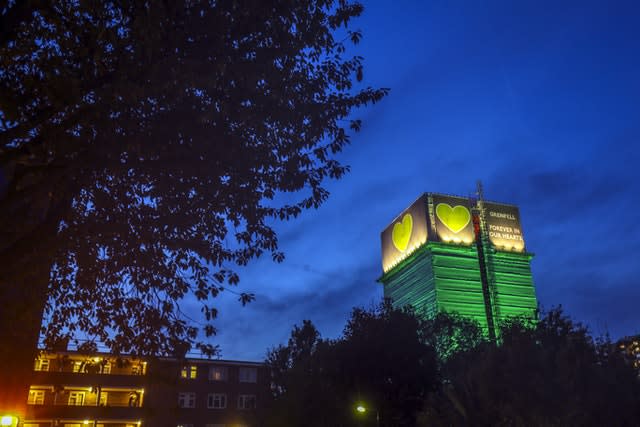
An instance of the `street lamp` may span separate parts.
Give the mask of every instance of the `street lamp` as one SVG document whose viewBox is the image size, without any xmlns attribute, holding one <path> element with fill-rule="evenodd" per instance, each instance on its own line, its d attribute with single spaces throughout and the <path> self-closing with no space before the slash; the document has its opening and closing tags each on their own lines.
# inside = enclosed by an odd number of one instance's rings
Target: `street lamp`
<svg viewBox="0 0 640 427">
<path fill-rule="evenodd" d="M 358 403 L 355 408 L 356 412 L 363 415 L 368 411 L 367 407 L 362 403 Z M 376 426 L 380 427 L 379 426 L 379 413 L 377 409 L 376 411 Z"/>
<path fill-rule="evenodd" d="M 18 424 L 18 417 L 11 415 L 2 415 L 0 418 L 0 426 L 5 427 L 16 427 Z"/>
</svg>

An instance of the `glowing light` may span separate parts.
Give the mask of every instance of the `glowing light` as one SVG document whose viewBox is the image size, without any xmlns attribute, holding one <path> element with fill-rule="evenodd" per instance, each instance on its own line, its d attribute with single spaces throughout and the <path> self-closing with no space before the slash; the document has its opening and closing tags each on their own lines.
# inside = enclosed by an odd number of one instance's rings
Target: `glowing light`
<svg viewBox="0 0 640 427">
<path fill-rule="evenodd" d="M 83 423 L 84 425 L 88 425 L 89 424 L 89 420 L 84 420 Z"/>
<path fill-rule="evenodd" d="M 408 213 L 403 216 L 402 221 L 394 224 L 392 231 L 392 241 L 397 250 L 401 252 L 405 251 L 410 241 L 413 229 L 413 219 L 412 214 Z"/>
<path fill-rule="evenodd" d="M 17 424 L 17 417 L 16 417 L 9 415 L 5 415 L 0 418 L 0 425 L 3 426 L 12 426 Z"/>
<path fill-rule="evenodd" d="M 382 233 L 382 264 L 383 272 L 388 272 L 409 256 L 418 248 L 427 242 L 427 232 L 426 195 L 421 196 L 389 225 Z"/>
<path fill-rule="evenodd" d="M 485 305 L 483 298 L 476 250 L 470 247 L 454 245 L 444 243 L 431 242 L 427 243 L 423 257 L 414 258 L 405 268 L 409 272 L 424 268 L 425 276 L 417 283 L 405 280 L 410 274 L 383 277 L 385 296 L 397 300 L 401 298 L 418 309 L 426 308 L 427 312 L 448 311 L 455 311 L 478 321 L 486 334 L 489 326 L 486 318 Z M 496 273 L 494 285 L 500 296 L 492 306 L 497 309 L 497 322 L 509 316 L 532 316 L 537 305 L 530 269 L 530 255 L 521 255 L 516 252 L 501 252 L 491 253 L 490 265 Z M 435 298 L 425 304 L 423 295 L 428 292 L 435 292 Z"/>
<path fill-rule="evenodd" d="M 364 406 L 360 405 L 359 405 L 356 407 L 356 411 L 360 413 L 364 413 L 366 412 L 366 408 Z"/>
</svg>

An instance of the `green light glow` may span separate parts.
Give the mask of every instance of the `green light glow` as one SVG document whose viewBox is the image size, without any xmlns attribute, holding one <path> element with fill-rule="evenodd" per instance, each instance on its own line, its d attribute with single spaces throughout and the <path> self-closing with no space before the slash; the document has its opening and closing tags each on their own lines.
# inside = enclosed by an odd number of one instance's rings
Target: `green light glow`
<svg viewBox="0 0 640 427">
<path fill-rule="evenodd" d="M 401 307 L 408 305 L 413 306 L 417 313 L 430 317 L 441 311 L 454 312 L 477 321 L 487 334 L 488 330 L 477 251 L 474 247 L 457 246 L 434 242 L 428 242 L 410 256 L 385 274 L 380 280 L 384 285 L 384 296 L 393 300 L 394 306 Z M 524 253 L 493 252 L 489 259 L 488 266 L 494 287 L 493 311 L 496 324 L 512 316 L 534 316 L 537 304 L 530 266 L 532 255 Z"/>
<path fill-rule="evenodd" d="M 360 413 L 364 413 L 366 412 L 366 408 L 364 406 L 360 405 L 359 405 L 356 407 L 356 411 Z"/>
</svg>

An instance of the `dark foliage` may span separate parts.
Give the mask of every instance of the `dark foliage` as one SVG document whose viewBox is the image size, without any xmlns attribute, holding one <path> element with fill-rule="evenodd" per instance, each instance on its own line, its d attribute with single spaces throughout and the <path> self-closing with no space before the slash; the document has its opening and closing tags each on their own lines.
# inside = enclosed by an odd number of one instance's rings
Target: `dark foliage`
<svg viewBox="0 0 640 427">
<path fill-rule="evenodd" d="M 500 344 L 485 342 L 472 349 L 455 354 L 446 362 L 442 375 L 446 379 L 439 394 L 430 397 L 420 425 L 545 426 L 598 426 L 602 425 L 631 426 L 640 423 L 640 381 L 620 352 L 606 339 L 594 340 L 583 325 L 574 322 L 557 308 L 545 314 L 538 323 L 516 318 L 502 326 Z"/>
<path fill-rule="evenodd" d="M 415 415 L 421 408 L 429 392 L 435 390 L 438 383 L 436 374 L 437 366 L 435 353 L 431 347 L 425 344 L 422 334 L 422 320 L 409 310 L 393 309 L 388 302 L 372 310 L 354 309 L 341 338 L 334 340 L 322 340 L 314 326 L 306 320 L 301 327 L 295 327 L 287 346 L 281 346 L 269 352 L 267 363 L 272 373 L 274 400 L 270 406 L 269 425 L 306 426 L 329 426 L 376 425 L 376 417 L 380 426 L 410 426 L 415 424 Z M 364 414 L 357 414 L 356 407 L 360 403 L 368 409 Z"/>
<path fill-rule="evenodd" d="M 439 312 L 435 317 L 423 322 L 423 336 L 426 344 L 434 348 L 438 356 L 441 365 L 446 365 L 447 361 L 453 356 L 457 354 L 466 352 L 474 349 L 487 340 L 479 324 L 472 319 L 463 317 L 456 313 Z"/>
<path fill-rule="evenodd" d="M 233 268 L 267 252 L 276 262 L 283 259 L 270 220 L 287 220 L 308 208 L 318 207 L 329 195 L 322 185 L 326 178 L 340 178 L 348 169 L 334 158 L 349 141 L 348 128 L 358 131 L 361 122 L 348 119 L 355 108 L 380 100 L 387 91 L 368 88 L 355 90 L 354 83 L 362 79 L 362 57 L 347 57 L 346 46 L 359 41 L 361 34 L 347 27 L 362 11 L 362 5 L 346 1 L 130 1 L 28 1 L 0 2 L 0 283 L 1 297 L 17 302 L 3 314 L 3 329 L 10 321 L 31 324 L 39 317 L 38 302 L 47 295 L 45 341 L 51 347 L 63 337 L 80 336 L 107 344 L 114 353 L 171 354 L 197 345 L 203 352 L 214 353 L 216 348 L 201 339 L 192 317 L 200 317 L 205 335 L 215 334 L 213 298 L 240 280 Z M 186 295 L 198 298 L 202 314 L 186 313 L 180 303 Z M 274 201 L 281 193 L 292 193 L 288 203 Z M 241 303 L 251 301 L 253 295 L 239 292 Z"/>
<path fill-rule="evenodd" d="M 336 340 L 323 340 L 309 320 L 293 330 L 288 344 L 270 351 L 267 362 L 272 372 L 273 399 L 269 412 L 269 425 L 308 426 L 329 426 L 376 425 L 376 412 L 381 426 L 634 426 L 640 422 L 640 379 L 624 352 L 605 338 L 594 340 L 584 326 L 571 320 L 558 308 L 545 313 L 539 321 L 515 318 L 502 325 L 498 344 L 482 337 L 478 324 L 454 314 L 441 313 L 433 319 L 422 320 L 409 311 L 394 309 L 386 302 L 375 310 L 354 309 L 342 337 Z M 354 408 L 359 402 L 368 407 L 368 412 L 358 417 Z"/>
</svg>

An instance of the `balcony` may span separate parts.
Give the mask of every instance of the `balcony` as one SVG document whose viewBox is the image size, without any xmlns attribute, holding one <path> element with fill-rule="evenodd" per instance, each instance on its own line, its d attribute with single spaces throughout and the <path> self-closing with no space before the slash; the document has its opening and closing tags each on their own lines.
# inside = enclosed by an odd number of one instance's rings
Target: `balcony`
<svg viewBox="0 0 640 427">
<path fill-rule="evenodd" d="M 139 420 L 130 420 L 126 419 L 122 420 L 83 419 L 64 418 L 66 419 L 46 420 L 27 420 L 25 425 L 28 427 L 32 426 L 37 427 L 140 427 L 144 424 Z"/>
<path fill-rule="evenodd" d="M 146 375 L 147 362 L 142 360 L 130 357 L 115 357 L 107 355 L 93 356 L 89 356 L 73 353 L 65 353 L 63 354 L 42 354 L 35 362 L 34 367 L 34 371 L 38 372 L 59 373 L 68 373 L 98 375 L 142 376 Z"/>
<path fill-rule="evenodd" d="M 49 386 L 31 386 L 28 401 L 27 419 L 78 419 L 121 420 L 125 419 L 138 420 L 142 418 L 143 412 L 142 407 L 144 403 L 144 389 L 116 387 L 71 387 Z"/>
</svg>

